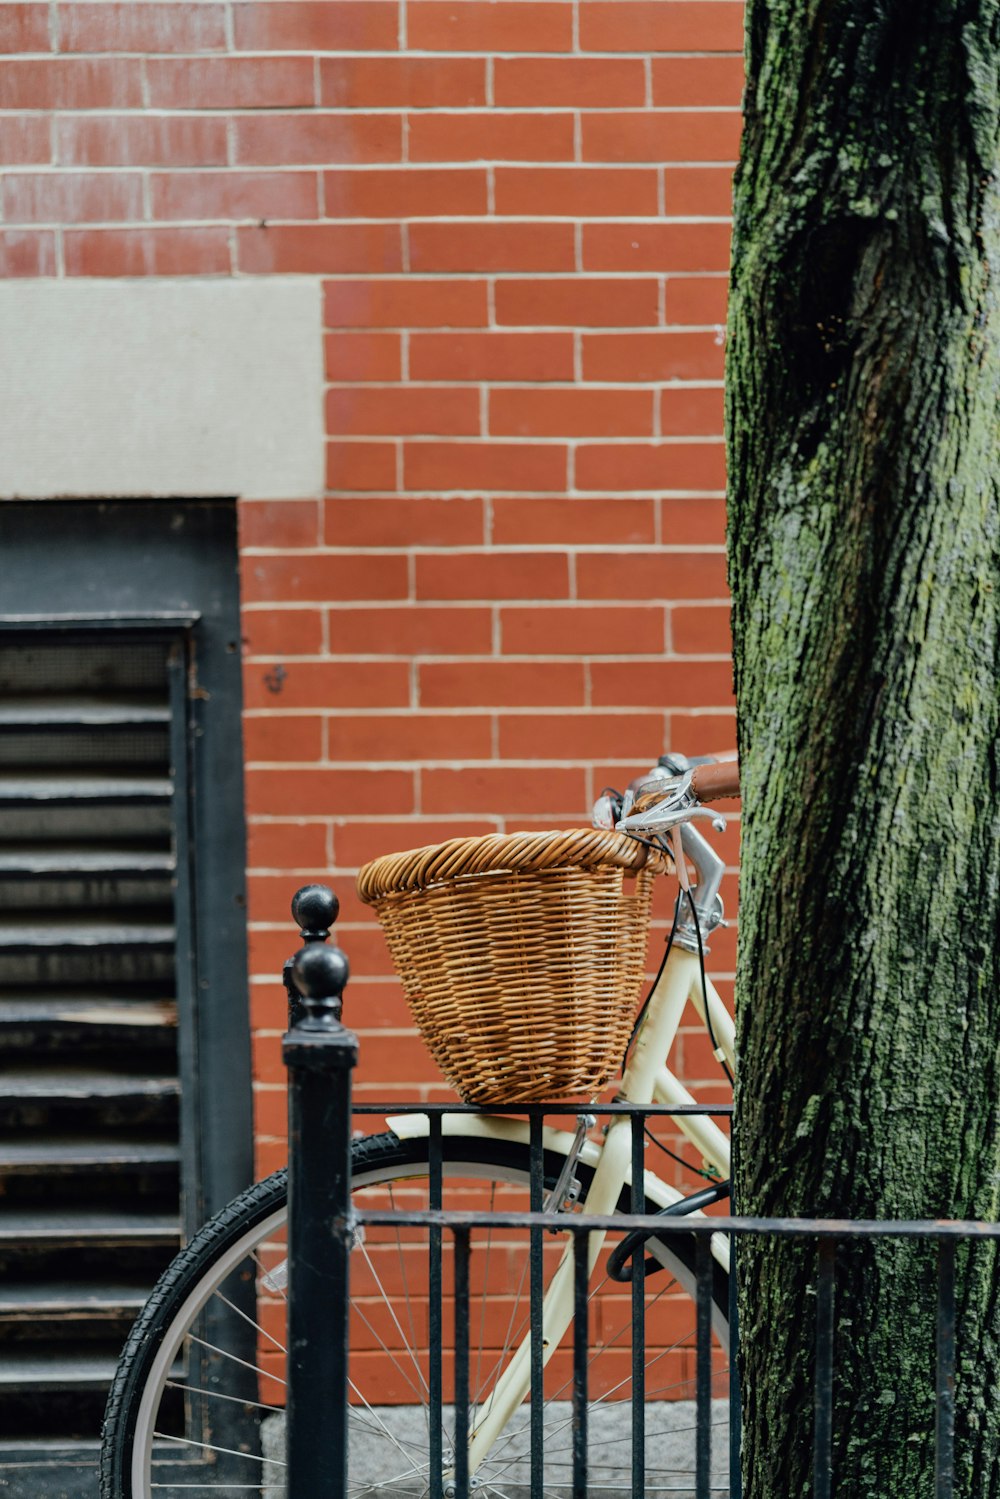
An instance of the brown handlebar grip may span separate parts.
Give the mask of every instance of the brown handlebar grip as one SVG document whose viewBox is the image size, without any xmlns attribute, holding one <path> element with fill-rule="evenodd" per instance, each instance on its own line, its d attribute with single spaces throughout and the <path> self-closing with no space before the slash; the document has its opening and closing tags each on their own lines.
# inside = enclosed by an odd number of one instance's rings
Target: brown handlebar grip
<svg viewBox="0 0 1000 1499">
<path fill-rule="evenodd" d="M 691 789 L 702 803 L 739 796 L 739 767 L 736 761 L 710 763 L 696 766 L 692 772 Z"/>
</svg>

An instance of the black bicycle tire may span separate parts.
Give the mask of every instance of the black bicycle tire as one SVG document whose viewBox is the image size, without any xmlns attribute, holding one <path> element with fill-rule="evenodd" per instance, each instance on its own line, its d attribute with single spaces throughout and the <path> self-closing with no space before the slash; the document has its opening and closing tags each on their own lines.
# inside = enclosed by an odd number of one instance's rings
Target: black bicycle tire
<svg viewBox="0 0 1000 1499">
<path fill-rule="evenodd" d="M 135 1429 L 145 1384 L 159 1348 L 175 1320 L 179 1308 L 230 1246 L 276 1213 L 287 1200 L 288 1169 L 282 1169 L 250 1187 L 205 1224 L 164 1271 L 132 1327 L 119 1360 L 108 1397 L 102 1428 L 100 1471 L 101 1499 L 133 1499 L 130 1476 Z M 359 1139 L 353 1144 L 352 1173 L 356 1179 L 367 1171 L 388 1166 L 425 1164 L 430 1146 L 426 1136 L 403 1139 L 390 1132 Z M 521 1142 L 470 1136 L 443 1136 L 443 1159 L 449 1164 L 475 1163 L 526 1171 L 529 1147 Z M 728 1322 L 728 1275 L 714 1260 L 713 1300 L 718 1317 Z M 671 1237 L 670 1252 L 692 1276 L 694 1262 L 693 1239 Z M 558 1152 L 546 1151 L 542 1162 L 547 1188 L 554 1184 L 565 1158 Z M 585 1187 L 592 1168 L 581 1163 L 576 1170 Z M 624 1189 L 617 1210 L 629 1212 L 628 1189 Z M 656 1211 L 655 1205 L 647 1204 L 647 1211 Z"/>
</svg>

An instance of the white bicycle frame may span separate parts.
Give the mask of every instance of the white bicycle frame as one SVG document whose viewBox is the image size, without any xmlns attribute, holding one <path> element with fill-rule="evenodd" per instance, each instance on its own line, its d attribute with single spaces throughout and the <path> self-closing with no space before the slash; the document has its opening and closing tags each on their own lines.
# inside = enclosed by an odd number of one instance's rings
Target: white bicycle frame
<svg viewBox="0 0 1000 1499">
<path fill-rule="evenodd" d="M 669 1069 L 666 1063 L 689 999 L 731 1070 L 735 1068 L 733 1021 L 710 980 L 703 987 L 699 957 L 674 945 L 652 994 L 626 1069 L 619 1099 L 639 1105 L 656 1103 L 676 1107 L 697 1104 L 695 1099 Z M 631 1184 L 631 1121 L 627 1115 L 613 1115 L 602 1144 L 588 1139 L 579 1158 L 595 1170 L 582 1210 L 601 1216 L 613 1212 L 624 1186 Z M 469 1443 L 469 1473 L 474 1474 L 530 1390 L 530 1337 L 523 1339 L 481 1409 Z M 573 1258 L 569 1234 L 565 1250 L 544 1295 L 542 1318 L 543 1361 L 547 1362 L 561 1342 L 573 1317 Z M 712 1169 L 725 1179 L 730 1175 L 730 1142 L 721 1129 L 706 1115 L 677 1115 L 676 1124 Z M 528 1122 L 489 1116 L 444 1116 L 442 1133 L 529 1142 Z M 415 1114 L 388 1118 L 389 1127 L 400 1137 L 428 1136 L 430 1127 L 428 1115 Z M 662 1207 L 680 1200 L 683 1194 L 646 1170 L 644 1180 L 646 1198 Z M 545 1128 L 542 1148 L 568 1156 L 574 1140 L 570 1132 Z M 728 1240 L 722 1235 L 712 1235 L 712 1255 L 726 1271 L 729 1265 Z M 596 1232 L 590 1235 L 589 1268 L 592 1273 L 605 1236 Z"/>
</svg>

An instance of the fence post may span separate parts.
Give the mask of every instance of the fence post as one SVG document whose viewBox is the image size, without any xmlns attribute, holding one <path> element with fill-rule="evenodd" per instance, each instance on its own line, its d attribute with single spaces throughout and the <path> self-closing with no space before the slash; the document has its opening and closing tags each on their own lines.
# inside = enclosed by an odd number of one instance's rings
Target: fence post
<svg viewBox="0 0 1000 1499">
<path fill-rule="evenodd" d="M 349 1263 L 352 1235 L 350 1207 L 351 1073 L 358 1057 L 358 1039 L 341 1025 L 341 997 L 350 972 L 345 954 L 314 939 L 295 956 L 291 979 L 302 998 L 301 1012 L 283 1040 L 283 1057 L 289 1072 L 289 1242 L 286 1479 L 286 1499 L 344 1499 L 347 1487 L 347 1446 Z M 303 926 L 317 928 L 325 914 L 336 917 L 335 897 L 315 886 L 299 894 L 317 907 L 311 912 L 292 907 Z"/>
</svg>

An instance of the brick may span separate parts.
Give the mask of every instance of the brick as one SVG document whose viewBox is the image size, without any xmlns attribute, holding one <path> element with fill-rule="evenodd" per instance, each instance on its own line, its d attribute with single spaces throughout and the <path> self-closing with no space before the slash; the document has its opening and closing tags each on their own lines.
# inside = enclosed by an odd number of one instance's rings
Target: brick
<svg viewBox="0 0 1000 1499">
<path fill-rule="evenodd" d="M 263 556 L 254 553 L 243 557 L 243 597 L 245 602 L 322 602 L 349 599 L 396 599 L 408 596 L 407 565 L 405 556 L 293 553 L 286 555 Z"/>
<path fill-rule="evenodd" d="M 249 273 L 283 273 L 334 274 L 359 271 L 392 272 L 402 269 L 402 251 L 399 227 L 395 225 L 357 224 L 276 225 L 243 227 L 237 231 L 237 254 L 240 270 Z"/>
<path fill-rule="evenodd" d="M 642 161 L 665 162 L 718 161 L 735 162 L 739 152 L 741 116 L 737 110 L 683 112 L 643 110 L 628 112 L 600 112 L 585 114 L 582 121 L 582 153 L 584 161 Z"/>
<path fill-rule="evenodd" d="M 22 52 L 47 52 L 51 50 L 49 26 L 50 6 L 46 3 L 0 4 L 0 52 L 7 55 Z"/>
<path fill-rule="evenodd" d="M 568 598 L 568 564 L 565 556 L 552 553 L 540 553 L 487 551 L 478 553 L 417 554 L 415 591 L 417 599 L 464 599 L 483 600 L 529 598 Z"/>
<path fill-rule="evenodd" d="M 633 215 L 654 216 L 658 214 L 658 187 L 656 170 L 651 169 L 574 167 L 499 167 L 495 173 L 495 212 L 501 215 L 552 217 L 592 217 Z"/>
<path fill-rule="evenodd" d="M 412 605 L 394 609 L 381 605 L 367 608 L 339 609 L 329 612 L 329 650 L 334 654 L 437 656 L 453 655 L 459 640 L 463 655 L 488 654 L 492 651 L 492 613 L 490 609 L 439 608 Z"/>
<path fill-rule="evenodd" d="M 489 431 L 496 435 L 549 436 L 652 435 L 653 401 L 648 391 L 577 387 L 562 389 L 506 388 L 491 390 L 489 398 Z"/>
<path fill-rule="evenodd" d="M 570 713 L 551 713 L 499 714 L 499 757 L 517 759 L 579 759 L 590 760 L 601 757 L 641 757 L 644 753 L 650 761 L 660 752 L 664 739 L 664 716 L 659 713 Z"/>
<path fill-rule="evenodd" d="M 4 65 L 3 104 L 4 109 L 26 108 L 34 110 L 59 109 L 141 108 L 143 103 L 141 88 L 141 61 L 133 58 L 53 58 L 7 60 Z"/>
<path fill-rule="evenodd" d="M 245 762 L 250 765 L 256 762 L 287 762 L 306 763 L 323 759 L 323 722 L 318 716 L 284 714 L 272 717 L 245 717 L 243 723 L 243 741 Z M 285 896 L 285 909 L 288 902 Z"/>
<path fill-rule="evenodd" d="M 658 321 L 658 288 L 656 280 L 632 277 L 613 280 L 575 277 L 568 279 L 524 280 L 504 280 L 497 284 L 495 293 L 497 322 L 502 325 L 567 326 L 632 326 L 655 325 Z"/>
<path fill-rule="evenodd" d="M 725 540 L 726 518 L 724 499 L 696 498 L 661 499 L 659 503 L 661 512 L 661 534 L 665 544 L 686 545 L 720 544 Z"/>
<path fill-rule="evenodd" d="M 719 275 L 711 277 L 669 277 L 666 286 L 665 306 L 666 322 L 670 325 L 714 325 L 724 327 L 727 315 L 728 289 L 728 278 Z"/>
<path fill-rule="evenodd" d="M 293 823 L 263 822 L 252 816 L 248 819 L 248 867 L 252 869 L 274 868 L 287 869 L 325 869 L 328 862 L 328 831 L 324 825 L 297 820 Z"/>
<path fill-rule="evenodd" d="M 658 0 L 582 0 L 580 7 L 580 39 L 582 50 L 658 52 L 743 52 L 743 5 L 732 0 L 714 0 L 710 5 L 694 0 L 671 0 L 667 5 Z"/>
<path fill-rule="evenodd" d="M 261 656 L 316 655 L 322 653 L 324 640 L 322 611 L 318 609 L 286 608 L 264 610 L 244 609 L 241 616 L 245 652 L 247 657 Z"/>
<path fill-rule="evenodd" d="M 422 707 L 545 707 L 568 706 L 582 708 L 584 701 L 584 666 L 575 662 L 517 662 L 480 660 L 471 662 L 423 663 L 418 666 L 419 701 Z"/>
<path fill-rule="evenodd" d="M 502 653 L 510 655 L 557 655 L 586 656 L 617 655 L 660 655 L 664 649 L 664 611 L 662 607 L 638 606 L 589 608 L 575 602 L 567 608 L 505 608 L 500 611 Z"/>
<path fill-rule="evenodd" d="M 693 106 L 740 107 L 744 81 L 744 68 L 742 56 L 718 56 L 712 57 L 655 58 L 652 62 L 653 104 L 658 107 L 684 108 Z"/>
<path fill-rule="evenodd" d="M 324 358 L 326 379 L 333 381 L 391 381 L 401 379 L 401 339 L 399 333 L 335 333 L 324 336 Z"/>
<path fill-rule="evenodd" d="M 724 371 L 724 346 L 712 332 L 692 333 L 665 331 L 661 332 L 603 333 L 585 333 L 582 338 L 582 373 L 585 381 L 632 381 L 655 382 L 680 379 L 721 379 Z"/>
<path fill-rule="evenodd" d="M 316 102 L 312 59 L 296 57 L 244 58 L 226 57 L 195 59 L 151 59 L 146 65 L 150 105 L 154 108 L 183 109 L 260 109 L 280 107 L 311 106 Z"/>
<path fill-rule="evenodd" d="M 404 715 L 367 716 L 356 714 L 329 719 L 330 756 L 343 761 L 405 762 L 492 758 L 492 729 L 489 715 L 408 713 Z"/>
<path fill-rule="evenodd" d="M 731 166 L 716 166 L 700 165 L 691 167 L 668 166 L 664 172 L 666 215 L 673 217 L 730 217 L 732 212 L 732 194 L 733 174 Z"/>
<path fill-rule="evenodd" d="M 284 873 L 252 875 L 248 882 L 248 898 L 249 920 L 255 923 L 287 924 L 292 890 Z M 368 933 L 377 929 L 377 918 L 373 909 L 361 901 L 349 885 L 342 881 L 337 893 L 341 904 L 337 922 L 338 932 L 344 928 L 365 927 Z M 291 719 L 292 724 L 302 719 Z"/>
<path fill-rule="evenodd" d="M 488 315 L 487 282 L 483 281 L 449 281 L 408 277 L 397 281 L 344 281 L 329 283 L 324 289 L 324 324 L 332 328 L 427 327 L 438 328 L 485 327 Z"/>
<path fill-rule="evenodd" d="M 277 1135 L 281 1140 L 285 1140 L 287 1135 L 287 1096 L 284 1088 L 274 1088 L 263 1090 L 255 1086 L 253 1095 L 254 1113 L 254 1130 L 257 1137 L 264 1136 L 269 1137 Z M 287 1150 L 284 1159 L 287 1160 Z"/>
<path fill-rule="evenodd" d="M 360 491 L 383 491 L 395 487 L 397 460 L 396 445 L 392 443 L 328 442 L 326 446 L 326 488 L 333 490 Z"/>
<path fill-rule="evenodd" d="M 604 271 L 633 270 L 640 271 L 705 271 L 724 270 L 729 266 L 730 228 L 728 224 L 683 223 L 627 224 L 586 224 L 583 235 L 583 264 L 586 271 Z"/>
<path fill-rule="evenodd" d="M 714 703 L 727 706 L 732 700 L 732 668 L 730 662 L 596 662 L 590 666 L 592 701 L 595 706 L 634 704 L 638 706 L 684 707 Z"/>
<path fill-rule="evenodd" d="M 445 387 L 421 388 L 408 385 L 396 388 L 335 388 L 327 391 L 325 402 L 326 427 L 329 435 L 363 434 L 368 435 L 412 435 L 416 434 L 477 435 L 480 429 L 479 393 L 468 387 L 449 388 Z"/>
<path fill-rule="evenodd" d="M 174 228 L 70 231 L 64 237 L 65 274 L 84 276 L 116 276 L 228 274 L 230 270 L 229 232 L 222 227 L 202 229 Z"/>
<path fill-rule="evenodd" d="M 571 224 L 527 222 L 495 222 L 473 223 L 415 223 L 409 229 L 410 263 L 416 272 L 483 271 L 573 271 L 576 261 L 574 228 Z"/>
<path fill-rule="evenodd" d="M 328 545 L 347 547 L 387 547 L 478 545 L 484 541 L 483 505 L 480 499 L 459 498 L 367 497 L 361 500 L 334 497 L 325 501 L 325 537 Z"/>
<path fill-rule="evenodd" d="M 2 180 L 3 219 L 8 223 L 71 223 L 133 220 L 142 217 L 142 178 L 138 175 L 68 173 L 27 174 L 9 173 Z"/>
<path fill-rule="evenodd" d="M 211 166 L 225 164 L 227 159 L 226 122 L 222 117 L 125 116 L 109 118 L 71 117 L 57 121 L 57 149 L 59 161 L 66 165 L 177 165 Z"/>
<path fill-rule="evenodd" d="M 698 607 L 672 608 L 670 615 L 671 642 L 674 652 L 688 654 L 731 654 L 732 644 L 729 607 L 705 605 Z"/>
<path fill-rule="evenodd" d="M 394 58 L 339 57 L 322 60 L 320 64 L 320 100 L 323 105 L 339 108 L 471 108 L 486 105 L 486 64 L 484 59 L 403 56 Z"/>
<path fill-rule="evenodd" d="M 174 219 L 257 220 L 274 218 L 315 219 L 318 213 L 318 176 L 311 172 L 261 172 L 245 171 L 154 174 L 151 178 L 152 215 L 156 219 Z"/>
<path fill-rule="evenodd" d="M 239 164 L 252 164 L 286 166 L 317 164 L 323 165 L 398 162 L 402 156 L 402 124 L 400 115 L 382 114 L 348 114 L 331 112 L 290 115 L 264 113 L 240 117 L 235 120 L 235 161 Z"/>
<path fill-rule="evenodd" d="M 440 169 L 434 168 L 378 169 L 369 167 L 361 170 L 329 172 L 323 177 L 325 218 L 375 218 L 410 219 L 448 215 L 484 215 L 487 210 L 487 186 L 485 169 Z"/>
<path fill-rule="evenodd" d="M 581 444 L 576 455 L 576 482 L 579 489 L 607 491 L 613 488 L 621 490 L 720 490 L 725 488 L 725 456 L 722 444 L 692 443 L 624 445 Z"/>
<path fill-rule="evenodd" d="M 52 160 L 52 144 L 51 121 L 43 116 L 30 115 L 0 115 L 0 166 L 47 164 Z"/>
<path fill-rule="evenodd" d="M 408 707 L 410 699 L 410 665 L 404 662 L 368 661 L 364 662 L 291 662 L 285 664 L 285 677 L 278 679 L 272 667 L 261 665 L 248 668 L 244 673 L 244 705 L 246 709 L 263 708 L 282 711 L 298 708 L 318 709 Z M 279 811 L 262 801 L 250 801 L 252 811 Z M 333 810 L 317 805 L 307 811 L 314 816 Z M 276 693 L 273 685 L 277 679 L 280 685 Z"/>
<path fill-rule="evenodd" d="M 720 552 L 646 552 L 640 555 L 626 553 L 582 554 L 577 557 L 577 594 L 580 599 L 601 598 L 615 600 L 639 597 L 646 599 L 726 598 L 728 594 L 725 553 Z"/>
<path fill-rule="evenodd" d="M 450 161 L 473 160 L 515 161 L 572 160 L 574 156 L 574 119 L 571 113 L 534 114 L 528 113 L 474 113 L 450 114 L 440 111 L 411 117 L 409 127 L 409 154 L 412 161 Z"/>
<path fill-rule="evenodd" d="M 234 34 L 236 48 L 265 52 L 288 51 L 317 51 L 392 50 L 398 45 L 399 9 L 397 0 L 306 0 L 305 4 L 287 0 L 270 3 L 265 0 L 253 0 L 253 3 L 238 3 L 233 6 Z"/>
<path fill-rule="evenodd" d="M 419 51 L 519 52 L 569 52 L 573 46 L 571 8 L 561 0 L 535 0 L 529 5 L 509 0 L 409 0 L 407 11 L 407 39 L 409 47 Z"/>
<path fill-rule="evenodd" d="M 419 380 L 572 380 L 574 372 L 573 338 L 570 333 L 514 333 L 492 330 L 484 333 L 415 333 L 410 337 L 409 366 L 411 378 Z"/>
<path fill-rule="evenodd" d="M 582 107 L 587 108 L 642 107 L 646 99 L 645 67 L 642 58 L 619 59 L 578 57 L 558 58 L 499 58 L 494 61 L 494 104 L 499 107 Z"/>
<path fill-rule="evenodd" d="M 267 807 L 280 815 L 309 815 L 321 808 L 328 814 L 349 808 L 356 813 L 407 814 L 413 811 L 413 776 L 408 772 L 382 769 L 378 771 L 323 769 L 304 770 L 250 769 L 246 772 L 247 796 L 255 805 Z"/>
<path fill-rule="evenodd" d="M 396 852 L 406 846 L 421 847 L 443 842 L 453 838 L 481 836 L 497 830 L 496 820 L 463 818 L 431 819 L 411 817 L 402 829 L 398 823 L 362 822 L 335 822 L 334 837 L 338 867 L 353 870 L 372 859 Z M 453 714 L 450 721 L 456 721 Z"/>
<path fill-rule="evenodd" d="M 243 500 L 239 502 L 238 513 L 240 547 L 311 547 L 320 544 L 320 506 L 317 500 Z"/>
<path fill-rule="evenodd" d="M 56 273 L 55 250 L 55 238 L 52 232 L 15 231 L 0 232 L 0 277 L 5 278 L 44 276 L 52 276 Z"/>
<path fill-rule="evenodd" d="M 495 545 L 596 545 L 649 544 L 655 540 L 655 501 L 650 499 L 594 498 L 553 499 L 534 497 L 498 497 L 492 501 L 493 520 L 492 539 Z"/>
<path fill-rule="evenodd" d="M 175 52 L 194 53 L 226 49 L 224 5 L 208 3 L 135 3 L 131 0 L 126 3 L 84 3 L 76 1 L 61 7 L 59 13 L 59 47 L 62 52 L 170 53 Z"/>
<path fill-rule="evenodd" d="M 464 811 L 493 812 L 508 815 L 534 811 L 539 807 L 551 808 L 555 814 L 581 812 L 588 797 L 583 770 L 522 767 L 478 767 L 465 769 L 426 769 L 422 775 L 422 806 L 431 813 L 457 808 Z"/>
<path fill-rule="evenodd" d="M 661 411 L 661 429 L 664 435 L 717 435 L 723 432 L 723 390 L 719 388 L 676 388 L 662 391 L 660 395 Z"/>
<path fill-rule="evenodd" d="M 472 443 L 444 443 L 428 441 L 404 443 L 404 488 L 411 490 L 507 490 L 528 491 L 565 489 L 567 477 L 567 451 L 563 445 L 531 445 L 494 442 Z"/>
</svg>

